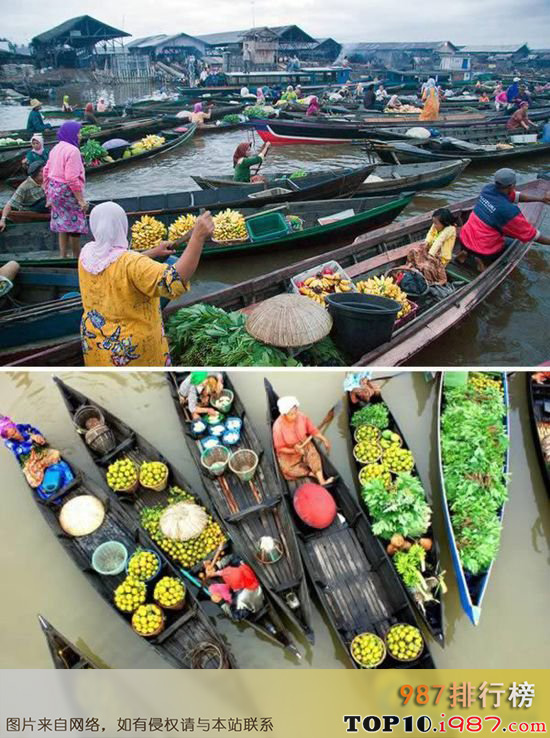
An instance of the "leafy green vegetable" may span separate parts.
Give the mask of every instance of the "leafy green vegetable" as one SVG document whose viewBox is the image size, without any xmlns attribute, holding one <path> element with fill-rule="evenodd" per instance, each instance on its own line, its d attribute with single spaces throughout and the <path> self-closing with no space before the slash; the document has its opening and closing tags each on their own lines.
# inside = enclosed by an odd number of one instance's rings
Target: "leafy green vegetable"
<svg viewBox="0 0 550 738">
<path fill-rule="evenodd" d="M 227 114 L 222 118 L 222 122 L 228 124 L 236 124 L 241 122 L 241 118 L 239 114 Z"/>
<path fill-rule="evenodd" d="M 102 130 L 100 126 L 92 124 L 87 125 L 83 125 L 80 130 L 80 132 L 82 137 L 87 137 L 93 134 L 98 133 Z"/>
<path fill-rule="evenodd" d="M 388 540 L 397 533 L 405 537 L 419 538 L 428 530 L 431 519 L 431 509 L 426 500 L 425 492 L 419 479 L 408 473 L 401 473 L 396 476 L 396 482 L 387 490 L 381 478 L 373 478 L 369 480 L 362 486 L 361 495 L 374 522 L 372 529 L 374 534 Z"/>
<path fill-rule="evenodd" d="M 166 330 L 174 363 L 185 366 L 301 366 L 298 362 L 279 349 L 267 345 L 256 340 L 245 329 L 246 317 L 240 312 L 228 313 L 219 308 L 204 304 L 198 304 L 187 308 L 180 309 L 169 318 L 166 325 Z"/>
<path fill-rule="evenodd" d="M 81 147 L 80 151 L 85 164 L 89 164 L 97 159 L 101 159 L 106 156 L 108 152 L 95 140 L 89 140 Z"/>
<path fill-rule="evenodd" d="M 445 390 L 445 407 L 441 421 L 441 446 L 446 493 L 454 532 L 462 564 L 466 570 L 475 575 L 486 572 L 498 552 L 501 526 L 499 515 L 507 497 L 507 481 L 504 469 L 508 440 L 503 420 L 507 414 L 502 391 L 497 387 L 486 387 L 480 392 L 471 382 L 466 386 Z"/>
<path fill-rule="evenodd" d="M 422 584 L 424 580 L 423 573 L 425 566 L 426 553 L 422 546 L 414 543 L 408 551 L 399 551 L 393 556 L 393 561 L 397 571 L 400 575 L 406 587 L 412 590 L 419 588 Z"/>
<path fill-rule="evenodd" d="M 263 106 L 257 105 L 253 105 L 245 108 L 243 113 L 249 118 L 265 118 L 269 117 L 269 113 Z"/>
<path fill-rule="evenodd" d="M 384 431 L 389 425 L 389 412 L 387 406 L 382 402 L 367 405 L 354 413 L 351 420 L 352 425 L 355 427 L 366 424 L 373 425 Z"/>
<path fill-rule="evenodd" d="M 300 359 L 305 366 L 345 366 L 347 365 L 341 353 L 335 345 L 329 335 L 300 354 Z"/>
<path fill-rule="evenodd" d="M 307 176 L 307 172 L 303 170 L 297 170 L 290 175 L 289 179 L 293 180 Z"/>
</svg>

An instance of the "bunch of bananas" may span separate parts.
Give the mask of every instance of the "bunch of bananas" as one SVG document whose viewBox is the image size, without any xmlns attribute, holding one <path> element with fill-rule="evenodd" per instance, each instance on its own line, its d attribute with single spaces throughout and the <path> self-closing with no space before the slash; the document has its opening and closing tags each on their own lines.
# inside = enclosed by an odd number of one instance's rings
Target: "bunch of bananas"
<svg viewBox="0 0 550 738">
<path fill-rule="evenodd" d="M 351 280 L 344 278 L 340 273 L 329 270 L 324 270 L 315 275 L 306 279 L 302 282 L 295 283 L 301 294 L 308 297 L 324 307 L 327 305 L 325 299 L 328 294 L 350 292 L 353 288 Z"/>
<path fill-rule="evenodd" d="M 390 298 L 395 300 L 401 304 L 402 308 L 397 315 L 397 319 L 404 317 L 410 312 L 412 308 L 406 294 L 395 282 L 393 278 L 382 276 L 375 276 L 362 281 L 357 282 L 356 286 L 359 292 L 367 294 L 377 295 Z"/>
<path fill-rule="evenodd" d="M 132 148 L 141 148 L 145 150 L 150 150 L 158 147 L 164 144 L 166 140 L 164 137 L 152 134 L 144 137 L 138 141 L 132 144 Z"/>
<path fill-rule="evenodd" d="M 187 214 L 189 215 L 183 215 L 176 219 L 170 226 L 168 232 L 168 237 L 170 241 L 176 240 L 190 231 L 194 228 L 197 218 L 195 215 Z"/>
<path fill-rule="evenodd" d="M 165 225 L 160 221 L 152 216 L 144 215 L 132 225 L 131 231 L 132 233 L 132 249 L 139 251 L 147 250 L 153 247 L 163 240 L 166 236 L 167 230 Z"/>
<path fill-rule="evenodd" d="M 224 242 L 239 241 L 248 239 L 248 235 L 244 216 L 240 212 L 230 209 L 226 209 L 213 217 L 215 227 L 213 237 L 214 241 Z"/>
</svg>

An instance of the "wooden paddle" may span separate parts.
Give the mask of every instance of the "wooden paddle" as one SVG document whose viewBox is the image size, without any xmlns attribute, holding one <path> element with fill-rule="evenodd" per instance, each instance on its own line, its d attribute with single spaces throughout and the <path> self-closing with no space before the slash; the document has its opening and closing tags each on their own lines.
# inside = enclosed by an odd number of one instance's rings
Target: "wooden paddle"
<svg viewBox="0 0 550 738">
<path fill-rule="evenodd" d="M 323 433 L 333 420 L 336 414 L 339 413 L 342 408 L 343 399 L 340 399 L 328 412 L 318 427 L 319 432 Z M 310 434 L 299 446 L 300 449 L 304 448 L 313 438 Z"/>
</svg>

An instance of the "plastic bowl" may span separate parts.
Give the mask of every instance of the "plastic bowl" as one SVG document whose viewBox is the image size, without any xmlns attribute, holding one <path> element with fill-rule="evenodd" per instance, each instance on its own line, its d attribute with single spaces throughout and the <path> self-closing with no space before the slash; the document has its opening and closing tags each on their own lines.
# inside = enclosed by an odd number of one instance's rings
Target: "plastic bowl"
<svg viewBox="0 0 550 738">
<path fill-rule="evenodd" d="M 124 544 L 118 541 L 107 541 L 98 546 L 95 550 L 92 556 L 92 567 L 99 574 L 107 576 L 113 576 L 122 573 L 126 567 L 128 559 L 128 552 Z"/>
</svg>

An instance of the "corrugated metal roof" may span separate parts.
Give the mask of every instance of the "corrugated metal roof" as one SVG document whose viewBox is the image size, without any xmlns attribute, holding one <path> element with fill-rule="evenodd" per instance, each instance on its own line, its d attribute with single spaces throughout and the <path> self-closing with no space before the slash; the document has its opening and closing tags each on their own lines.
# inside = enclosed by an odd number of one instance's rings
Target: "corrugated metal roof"
<svg viewBox="0 0 550 738">
<path fill-rule="evenodd" d="M 527 48 L 527 44 L 517 44 L 513 45 L 481 45 L 463 46 L 459 47 L 461 52 L 468 53 L 486 53 L 505 54 L 516 53 L 522 49 Z"/>
<path fill-rule="evenodd" d="M 167 34 L 161 34 L 157 35 L 144 37 L 139 38 L 127 43 L 126 46 L 128 48 L 146 48 L 155 45 L 168 38 Z"/>
<path fill-rule="evenodd" d="M 88 15 L 83 15 L 68 20 L 36 36 L 32 39 L 32 43 L 46 43 L 57 40 L 61 42 L 69 39 L 72 31 L 82 30 L 78 28 L 87 22 L 96 28 L 97 33 L 94 33 L 94 39 L 97 35 L 97 42 L 104 40 L 131 36 L 131 34 L 115 28 L 96 19 Z"/>
<path fill-rule="evenodd" d="M 247 34 L 249 29 L 245 30 L 233 31 L 196 36 L 198 39 L 212 46 L 224 45 L 234 43 L 241 43 L 243 36 Z"/>
<path fill-rule="evenodd" d="M 427 41 L 425 42 L 371 42 L 349 43 L 344 43 L 344 48 L 362 51 L 389 51 L 394 50 L 398 51 L 417 50 L 436 50 L 447 43 L 457 49 L 455 45 L 448 41 Z"/>
</svg>

